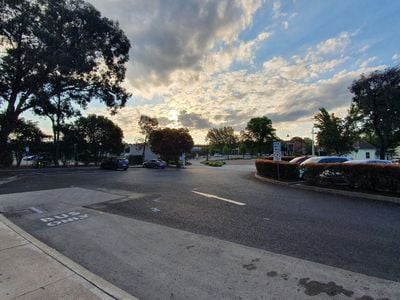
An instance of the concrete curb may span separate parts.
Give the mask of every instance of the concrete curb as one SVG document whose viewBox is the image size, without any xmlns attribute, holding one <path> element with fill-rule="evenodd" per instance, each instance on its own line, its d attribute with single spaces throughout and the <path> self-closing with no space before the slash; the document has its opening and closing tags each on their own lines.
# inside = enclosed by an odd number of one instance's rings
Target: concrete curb
<svg viewBox="0 0 400 300">
<path fill-rule="evenodd" d="M 256 178 L 262 181 L 289 187 L 318 192 L 322 193 L 326 193 L 344 196 L 360 198 L 393 203 L 400 204 L 400 198 L 381 195 L 370 194 L 358 192 L 354 192 L 342 190 L 325 188 L 321 187 L 305 185 L 297 182 L 284 182 L 268 178 L 263 177 L 255 173 L 255 178 Z"/>
<path fill-rule="evenodd" d="M 299 184 L 296 182 L 286 182 L 273 179 L 264 177 L 257 174 L 257 172 L 256 171 L 255 176 L 256 178 L 262 181 L 271 183 L 284 186 L 290 186 L 295 184 Z"/>
<path fill-rule="evenodd" d="M 8 227 L 44 253 L 52 258 L 70 270 L 102 291 L 109 296 L 115 299 L 132 300 L 137 300 L 139 299 L 129 294 L 121 289 L 98 276 L 94 274 L 80 265 L 63 255 L 56 250 L 48 246 L 37 239 L 13 223 L 1 214 L 0 215 L 0 222 L 4 223 Z"/>
</svg>

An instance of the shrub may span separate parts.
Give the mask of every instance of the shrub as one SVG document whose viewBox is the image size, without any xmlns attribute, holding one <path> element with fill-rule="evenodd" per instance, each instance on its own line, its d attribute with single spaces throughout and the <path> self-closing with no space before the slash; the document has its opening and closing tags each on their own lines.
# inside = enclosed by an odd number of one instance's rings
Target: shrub
<svg viewBox="0 0 400 300">
<path fill-rule="evenodd" d="M 224 161 L 212 161 L 208 160 L 210 161 L 203 161 L 200 163 L 207 165 L 207 166 L 216 167 L 221 167 L 226 164 Z"/>
<path fill-rule="evenodd" d="M 258 159 L 255 164 L 256 164 L 257 173 L 261 176 L 271 178 L 278 179 L 278 167 L 279 169 L 279 179 L 284 180 L 298 180 L 299 174 L 298 168 L 296 164 L 291 164 L 285 161 L 281 161 L 279 162 L 266 159 Z"/>
<path fill-rule="evenodd" d="M 0 167 L 4 167 L 7 168 L 12 166 L 13 162 L 13 155 L 11 151 L 8 151 L 3 160 L 4 161 L 0 161 Z"/>
<path fill-rule="evenodd" d="M 304 171 L 304 179 L 311 184 L 334 184 L 339 182 L 347 185 L 352 188 L 374 191 L 380 191 L 398 193 L 400 192 L 400 165 L 362 164 L 344 164 L 338 163 L 336 164 L 310 164 L 301 167 Z"/>
<path fill-rule="evenodd" d="M 295 156 L 282 156 L 281 159 L 281 161 L 285 161 L 288 162 L 297 157 Z M 273 160 L 273 156 L 266 156 L 268 157 L 264 157 L 263 159 L 271 161 Z"/>
<path fill-rule="evenodd" d="M 129 164 L 132 165 L 138 165 L 143 163 L 143 159 L 142 155 L 129 155 L 128 160 L 129 160 Z"/>
</svg>

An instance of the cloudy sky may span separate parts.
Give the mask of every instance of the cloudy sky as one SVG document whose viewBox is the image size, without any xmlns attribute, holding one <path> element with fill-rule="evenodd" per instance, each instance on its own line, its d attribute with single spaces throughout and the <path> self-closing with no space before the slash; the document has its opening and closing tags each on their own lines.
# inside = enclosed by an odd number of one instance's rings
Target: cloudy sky
<svg viewBox="0 0 400 300">
<path fill-rule="evenodd" d="M 272 121 L 282 139 L 288 135 L 310 136 L 313 116 L 321 106 L 343 117 L 350 104 L 351 96 L 347 88 L 360 74 L 400 63 L 400 1 L 384 0 L 283 0 L 279 1 L 245 0 L 88 0 L 106 16 L 117 21 L 131 40 L 132 47 L 125 86 L 134 94 L 127 106 L 111 119 L 124 129 L 126 142 L 134 142 L 141 137 L 137 125 L 140 114 L 146 114 L 157 118 L 162 126 L 188 127 L 196 143 L 202 143 L 209 127 L 232 126 L 239 132 L 251 117 L 267 115 Z M 87 113 L 107 114 L 106 108 L 98 103 L 92 103 Z"/>
</svg>

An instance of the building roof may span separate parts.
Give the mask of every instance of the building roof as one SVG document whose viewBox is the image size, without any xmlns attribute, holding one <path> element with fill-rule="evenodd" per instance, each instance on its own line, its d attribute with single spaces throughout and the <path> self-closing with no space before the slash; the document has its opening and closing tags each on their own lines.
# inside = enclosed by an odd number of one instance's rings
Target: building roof
<svg viewBox="0 0 400 300">
<path fill-rule="evenodd" d="M 365 141 L 361 141 L 359 142 L 358 142 L 354 145 L 356 149 L 376 149 L 376 147 Z"/>
</svg>

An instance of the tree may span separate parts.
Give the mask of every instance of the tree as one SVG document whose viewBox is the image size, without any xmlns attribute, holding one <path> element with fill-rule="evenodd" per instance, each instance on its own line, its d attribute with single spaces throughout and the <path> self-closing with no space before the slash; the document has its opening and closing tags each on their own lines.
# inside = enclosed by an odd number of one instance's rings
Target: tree
<svg viewBox="0 0 400 300">
<path fill-rule="evenodd" d="M 115 112 L 118 107 L 124 106 L 129 94 L 120 86 L 125 76 L 125 63 L 127 62 L 130 45 L 128 40 L 117 24 L 104 17 L 91 5 L 81 0 L 62 0 L 58 1 L 42 0 L 24 1 L 18 0 L 0 1 L 0 45 L 4 52 L 0 57 L 0 104 L 5 114 L 0 130 L 0 163 L 7 150 L 7 138 L 16 125 L 18 118 L 24 111 L 37 107 L 36 113 L 54 118 L 54 130 L 59 133 L 60 125 L 64 119 L 74 114 L 72 103 L 84 108 L 88 102 L 95 98 L 103 102 Z M 54 140 L 59 140 L 57 133 Z"/>
<path fill-rule="evenodd" d="M 364 131 L 375 134 L 380 152 L 380 158 L 385 159 L 386 152 L 389 148 L 394 147 L 400 142 L 400 67 L 399 66 L 373 72 L 367 76 L 362 75 L 359 79 L 354 81 L 349 89 L 353 94 L 353 102 L 358 110 L 363 119 L 363 127 Z"/>
<path fill-rule="evenodd" d="M 248 151 L 247 147 L 245 143 L 240 143 L 239 147 L 239 151 L 242 156 L 243 154 L 243 159 Z"/>
<path fill-rule="evenodd" d="M 89 155 L 95 163 L 97 165 L 101 157 L 107 154 L 113 154 L 118 155 L 124 150 L 123 137 L 123 133 L 120 127 L 119 127 L 106 117 L 94 115 L 90 115 L 87 117 L 81 117 L 75 122 L 74 127 L 75 132 L 79 132 L 79 134 L 86 145 L 86 149 Z"/>
<path fill-rule="evenodd" d="M 150 147 L 153 152 L 160 155 L 164 160 L 169 161 L 174 161 L 178 163 L 179 157 L 184 153 L 189 153 L 193 147 L 194 143 L 192 138 L 187 129 L 183 128 L 176 129 L 170 128 L 165 128 L 163 129 L 157 129 L 152 131 L 149 138 Z"/>
<path fill-rule="evenodd" d="M 152 132 L 157 128 L 158 124 L 158 120 L 155 118 L 150 117 L 146 115 L 141 115 L 138 123 L 141 130 L 141 133 L 145 136 L 143 145 L 143 149 L 142 158 L 144 162 L 145 156 L 145 151 L 148 139 Z"/>
<path fill-rule="evenodd" d="M 319 113 L 317 113 L 314 117 L 315 122 L 314 126 L 319 130 L 317 134 L 317 141 L 319 146 L 324 148 L 325 152 L 329 153 L 333 153 L 337 155 L 342 155 L 347 153 L 353 150 L 354 138 L 353 134 L 349 131 L 350 127 L 345 121 L 340 118 L 335 116 L 334 113 L 330 114 L 325 108 L 321 108 Z"/>
<path fill-rule="evenodd" d="M 86 143 L 84 135 L 76 125 L 77 124 L 67 124 L 61 127 L 62 138 L 60 142 L 60 155 L 64 165 L 66 161 L 73 159 L 76 166 L 78 163 L 78 161 L 82 161 L 87 165 L 90 161 L 90 155 L 87 143 Z"/>
<path fill-rule="evenodd" d="M 37 153 L 38 149 L 40 148 L 40 144 L 44 138 L 49 137 L 44 134 L 36 124 L 30 121 L 26 121 L 23 119 L 19 119 L 17 122 L 17 126 L 10 136 L 10 142 L 11 148 L 15 156 L 17 167 L 20 166 L 22 159 L 28 148 L 30 153 Z"/>
<path fill-rule="evenodd" d="M 215 128 L 209 129 L 209 130 L 206 137 L 206 141 L 209 141 L 209 143 L 212 147 L 222 152 L 225 147 L 225 150 L 229 148 L 230 149 L 236 145 L 238 141 L 238 137 L 235 135 L 234 130 L 232 127 L 224 127 L 220 128 Z"/>
<path fill-rule="evenodd" d="M 303 139 L 304 143 L 304 154 L 309 155 L 307 154 L 312 154 L 312 146 L 313 142 L 311 138 L 306 137 Z"/>
<path fill-rule="evenodd" d="M 258 153 L 265 151 L 271 151 L 272 147 L 272 142 L 277 139 L 275 132 L 276 131 L 272 126 L 272 121 L 268 117 L 264 116 L 265 117 L 258 117 L 250 119 L 244 131 L 241 132 L 241 140 L 248 145 L 252 145 L 252 148 L 255 148 Z"/>
</svg>

